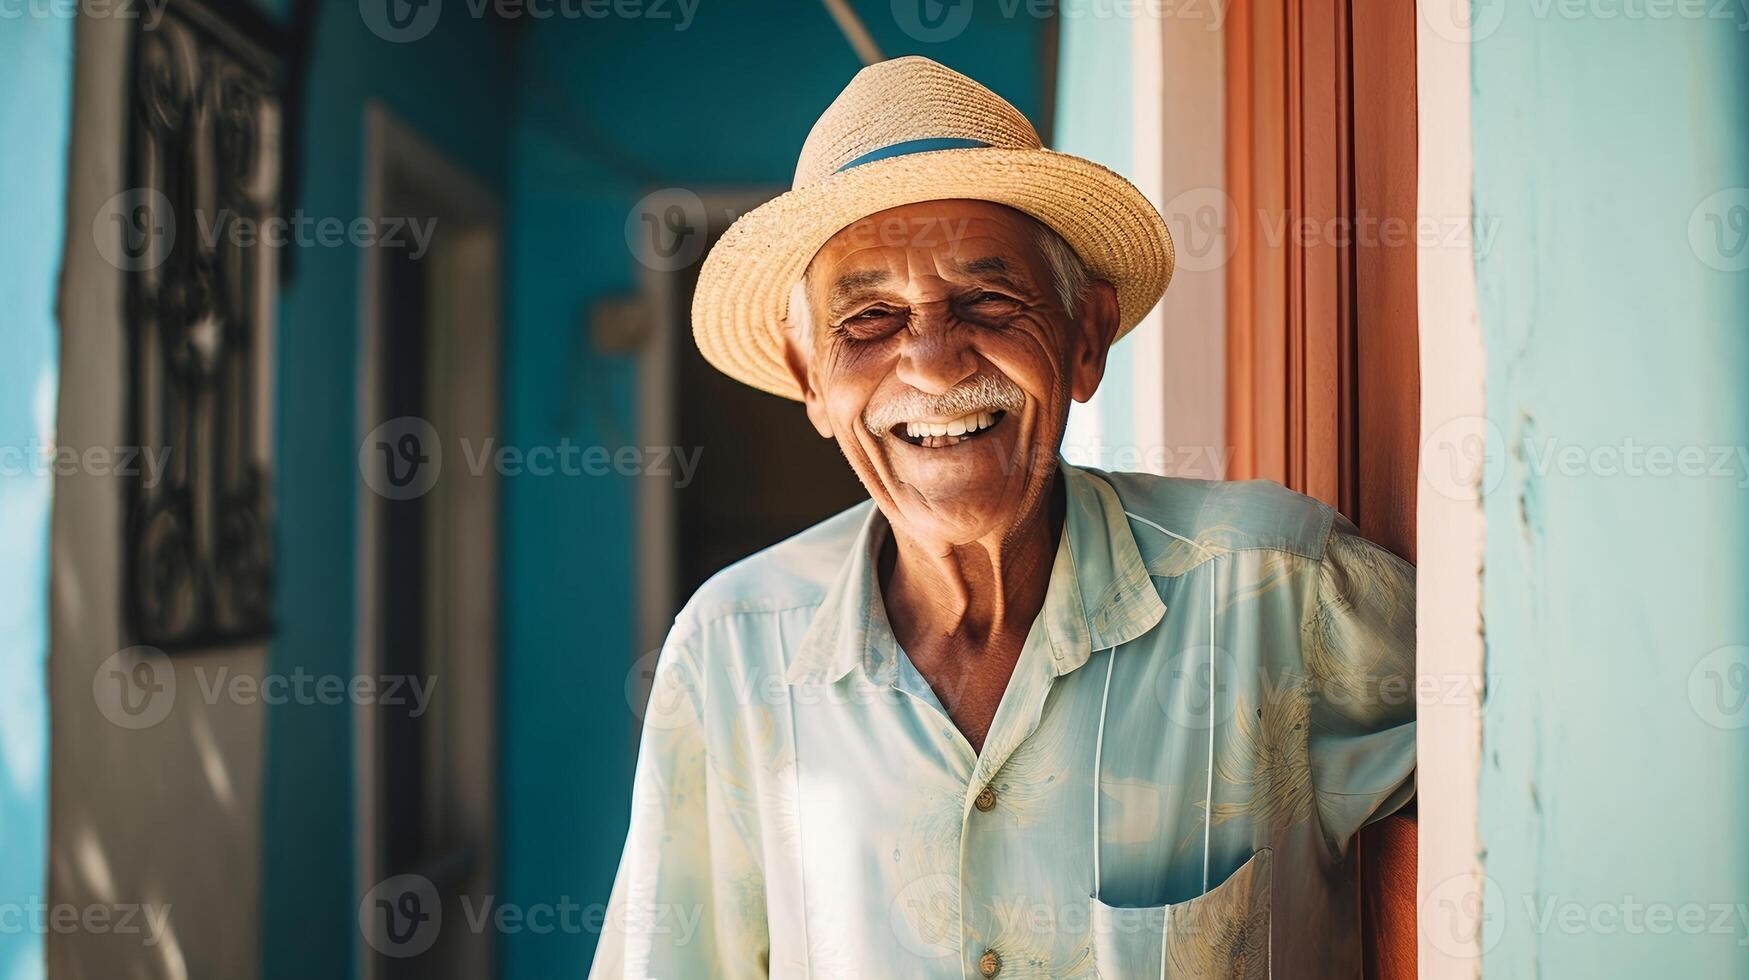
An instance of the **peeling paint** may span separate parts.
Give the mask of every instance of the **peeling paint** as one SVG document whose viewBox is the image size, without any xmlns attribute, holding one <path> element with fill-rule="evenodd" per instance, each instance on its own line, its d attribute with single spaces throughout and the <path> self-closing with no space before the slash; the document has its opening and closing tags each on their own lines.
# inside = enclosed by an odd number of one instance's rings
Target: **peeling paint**
<svg viewBox="0 0 1749 980">
<path fill-rule="evenodd" d="M 1719 773 L 1749 773 L 1749 740 L 1727 738 L 1688 703 L 1690 676 L 1708 652 L 1749 639 L 1749 496 L 1727 476 L 1627 474 L 1611 464 L 1623 446 L 1697 447 L 1749 445 L 1749 335 L 1749 279 L 1724 275 L 1689 239 L 1691 216 L 1722 189 L 1749 186 L 1749 49 L 1731 21 L 1690 16 L 1645 23 L 1583 9 L 1571 14 L 1506 5 L 1499 27 L 1472 45 L 1475 210 L 1499 220 L 1499 235 L 1476 264 L 1482 336 L 1487 349 L 1486 416 L 1510 432 L 1507 477 L 1484 499 L 1486 670 L 1478 833 L 1487 845 L 1482 867 L 1501 914 L 1482 941 L 1482 975 L 1504 977 L 1749 976 L 1749 934 L 1633 928 L 1611 912 L 1626 901 L 1682 909 L 1749 892 L 1749 786 Z M 1550 901 L 1575 911 L 1564 920 L 1535 913 Z"/>
</svg>

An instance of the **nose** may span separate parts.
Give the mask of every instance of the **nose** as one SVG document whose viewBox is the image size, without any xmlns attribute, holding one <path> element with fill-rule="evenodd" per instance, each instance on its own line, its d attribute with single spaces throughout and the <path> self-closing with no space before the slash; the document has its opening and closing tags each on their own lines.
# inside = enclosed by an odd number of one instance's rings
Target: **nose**
<svg viewBox="0 0 1749 980">
<path fill-rule="evenodd" d="M 902 344 L 896 375 L 900 381 L 916 389 L 932 394 L 942 394 L 974 375 L 978 369 L 976 354 L 971 347 L 969 333 L 930 317 L 921 327 L 906 334 Z"/>
</svg>

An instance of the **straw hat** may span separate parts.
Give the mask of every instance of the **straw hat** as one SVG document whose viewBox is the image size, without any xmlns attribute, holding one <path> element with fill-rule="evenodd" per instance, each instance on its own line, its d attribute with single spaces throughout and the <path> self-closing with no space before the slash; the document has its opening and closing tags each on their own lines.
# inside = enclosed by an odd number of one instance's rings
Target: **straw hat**
<svg viewBox="0 0 1749 980">
<path fill-rule="evenodd" d="M 713 248 L 701 268 L 692 310 L 694 339 L 706 360 L 731 377 L 773 394 L 799 400 L 800 392 L 783 361 L 782 331 L 791 290 L 821 246 L 841 229 L 865 217 L 893 207 L 932 200 L 971 199 L 1001 203 L 1031 215 L 1058 233 L 1086 263 L 1093 277 L 1111 282 L 1117 294 L 1121 337 L 1136 325 L 1161 297 L 1173 273 L 1174 249 L 1167 227 L 1151 203 L 1124 178 L 1093 162 L 1043 148 L 1037 133 L 1022 114 L 984 86 L 925 57 L 905 57 L 864 67 L 818 120 L 803 146 L 791 191 L 740 217 Z"/>
</svg>

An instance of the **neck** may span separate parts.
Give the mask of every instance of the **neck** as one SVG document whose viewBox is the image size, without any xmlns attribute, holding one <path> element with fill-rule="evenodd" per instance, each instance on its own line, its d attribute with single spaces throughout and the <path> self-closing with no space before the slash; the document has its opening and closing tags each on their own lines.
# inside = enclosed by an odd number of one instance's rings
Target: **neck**
<svg viewBox="0 0 1749 980">
<path fill-rule="evenodd" d="M 1063 477 L 1059 474 L 1046 494 L 1012 527 L 969 543 L 931 542 L 908 536 L 895 526 L 889 547 L 883 550 L 883 596 L 895 635 L 916 660 L 954 640 L 953 646 L 1004 646 L 1021 642 L 1043 606 L 1063 520 Z"/>
</svg>

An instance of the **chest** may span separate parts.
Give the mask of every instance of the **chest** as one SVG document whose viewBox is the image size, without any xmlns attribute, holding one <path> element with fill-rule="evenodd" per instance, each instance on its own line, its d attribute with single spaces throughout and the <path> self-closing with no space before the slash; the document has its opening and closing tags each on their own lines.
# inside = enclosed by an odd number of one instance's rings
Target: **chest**
<svg viewBox="0 0 1749 980">
<path fill-rule="evenodd" d="M 1173 657 L 1119 651 L 1108 693 L 1105 689 L 1107 650 L 1081 669 L 1057 678 L 1027 662 L 1009 666 L 1005 691 L 954 676 L 930 682 L 907 661 L 889 683 L 854 685 L 795 711 L 797 807 L 804 838 L 820 842 L 803 863 L 816 870 L 877 861 L 904 877 L 964 869 L 998 887 L 1011 872 L 1023 892 L 1049 881 L 1076 891 L 1090 887 L 1095 845 L 1104 859 L 1108 893 L 1139 904 L 1155 904 L 1201 883 L 1211 735 L 1201 671 Z M 1213 788 L 1223 817 L 1214 849 L 1249 854 L 1250 773 L 1255 741 L 1230 708 L 1220 714 L 1213 741 L 1221 771 Z"/>
<path fill-rule="evenodd" d="M 1007 690 L 1023 645 L 1021 638 L 974 644 L 950 638 L 937 644 L 921 646 L 909 657 L 919 676 L 956 728 L 976 752 L 981 752 Z"/>
</svg>

